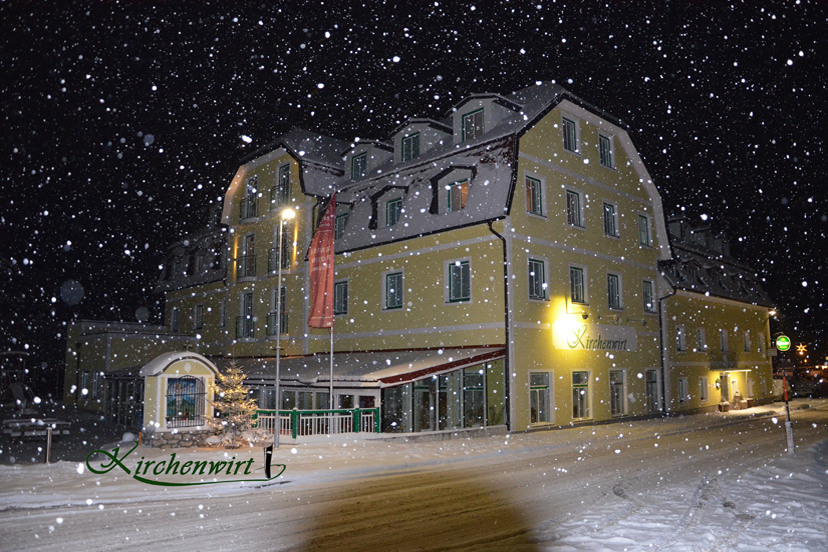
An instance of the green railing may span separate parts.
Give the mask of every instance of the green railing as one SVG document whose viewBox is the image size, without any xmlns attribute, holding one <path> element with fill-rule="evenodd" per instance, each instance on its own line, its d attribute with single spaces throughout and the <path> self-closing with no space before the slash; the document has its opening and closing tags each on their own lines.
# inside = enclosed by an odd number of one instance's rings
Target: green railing
<svg viewBox="0 0 828 552">
<path fill-rule="evenodd" d="M 320 410 L 279 410 L 279 435 L 289 435 L 294 439 L 300 436 L 340 434 L 365 432 L 380 433 L 380 418 L 379 408 L 358 408 L 354 409 Z M 258 410 L 255 419 L 257 427 L 275 433 L 276 429 L 276 410 Z"/>
</svg>

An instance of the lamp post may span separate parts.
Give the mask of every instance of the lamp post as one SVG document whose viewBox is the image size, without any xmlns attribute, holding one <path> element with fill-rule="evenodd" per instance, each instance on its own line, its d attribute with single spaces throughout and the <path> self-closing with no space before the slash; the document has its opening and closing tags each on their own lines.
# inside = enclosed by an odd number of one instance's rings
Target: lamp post
<svg viewBox="0 0 828 552">
<path fill-rule="evenodd" d="M 277 329 L 276 336 L 276 369 L 275 398 L 275 431 L 274 444 L 277 449 L 279 447 L 280 431 L 280 417 L 279 413 L 280 399 L 280 368 L 281 346 L 281 322 L 282 304 L 281 305 L 283 241 L 283 226 L 285 221 L 293 219 L 296 213 L 290 208 L 286 208 L 280 212 L 279 221 L 278 258 L 278 269 L 276 324 Z"/>
</svg>

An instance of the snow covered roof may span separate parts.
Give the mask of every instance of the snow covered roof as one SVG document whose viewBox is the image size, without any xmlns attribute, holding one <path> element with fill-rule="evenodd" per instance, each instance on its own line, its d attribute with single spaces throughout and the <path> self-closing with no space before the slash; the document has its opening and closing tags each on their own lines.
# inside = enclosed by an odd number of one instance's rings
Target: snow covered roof
<svg viewBox="0 0 828 552">
<path fill-rule="evenodd" d="M 763 288 L 754 270 L 731 256 L 726 238 L 720 233 L 715 234 L 715 240 L 698 239 L 699 235 L 711 232 L 711 228 L 705 227 L 694 228 L 691 233 L 679 234 L 680 225 L 674 224 L 678 219 L 671 219 L 669 238 L 672 246 L 673 259 L 660 262 L 660 268 L 665 278 L 673 288 L 680 289 L 767 307 L 774 307 L 773 301 Z"/>
<path fill-rule="evenodd" d="M 207 358 L 197 353 L 188 351 L 175 351 L 162 354 L 145 364 L 140 370 L 139 376 L 156 376 L 162 373 L 168 367 L 177 361 L 190 359 L 200 362 L 213 371 L 213 372 L 218 373 L 216 366 Z"/>
<path fill-rule="evenodd" d="M 424 350 L 353 352 L 334 353 L 334 385 L 338 387 L 386 387 L 402 384 L 504 357 L 505 349 L 501 347 L 473 347 Z M 330 355 L 324 354 L 284 358 L 280 362 L 280 379 L 283 384 L 290 381 L 303 385 L 324 387 L 330 384 Z M 275 379 L 276 358 L 236 358 L 235 360 L 248 376 L 248 383 Z M 215 358 L 215 364 L 221 367 L 229 366 L 231 358 Z"/>
</svg>

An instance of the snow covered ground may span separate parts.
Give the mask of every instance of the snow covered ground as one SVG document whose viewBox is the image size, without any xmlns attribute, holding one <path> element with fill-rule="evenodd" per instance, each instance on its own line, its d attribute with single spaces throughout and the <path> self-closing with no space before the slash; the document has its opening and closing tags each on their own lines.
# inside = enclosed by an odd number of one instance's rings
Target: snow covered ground
<svg viewBox="0 0 828 552">
<path fill-rule="evenodd" d="M 97 476 L 79 462 L 0 466 L 0 550 L 63 550 L 158 549 L 171 546 L 207 550 L 447 550 L 828 550 L 828 400 L 795 401 L 793 415 L 798 452 L 793 458 L 785 453 L 784 414 L 779 404 L 745 411 L 572 428 L 568 430 L 424 443 L 349 440 L 282 446 L 273 459 L 288 466 L 276 485 L 228 484 L 183 488 L 149 486 L 117 470 Z M 262 450 L 232 451 L 201 449 L 179 452 L 179 459 L 220 459 L 225 455 L 260 456 Z M 147 460 L 166 458 L 170 452 L 140 446 L 132 455 Z"/>
</svg>

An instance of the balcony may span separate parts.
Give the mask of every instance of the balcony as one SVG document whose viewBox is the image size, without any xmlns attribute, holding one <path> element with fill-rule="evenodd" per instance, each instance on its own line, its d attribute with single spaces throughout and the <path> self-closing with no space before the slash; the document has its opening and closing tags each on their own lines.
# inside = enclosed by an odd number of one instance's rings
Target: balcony
<svg viewBox="0 0 828 552">
<path fill-rule="evenodd" d="M 240 204 L 239 220 L 242 220 L 257 217 L 257 200 L 244 199 Z"/>
<path fill-rule="evenodd" d="M 250 316 L 240 316 L 236 318 L 236 339 L 250 339 L 254 337 L 254 319 Z"/>
<path fill-rule="evenodd" d="M 268 273 L 276 273 L 278 270 L 278 264 L 279 252 L 278 248 L 272 248 L 269 250 L 268 261 Z M 284 271 L 291 267 L 290 247 L 284 248 L 281 260 L 282 262 L 281 267 Z"/>
<path fill-rule="evenodd" d="M 245 255 L 247 256 L 242 256 L 236 259 L 237 267 L 236 278 L 252 278 L 256 276 L 256 267 L 255 256 L 251 255 Z"/>
<path fill-rule="evenodd" d="M 277 323 L 277 314 L 275 311 L 267 314 L 266 329 L 267 336 L 275 336 L 278 332 L 282 335 L 288 334 L 288 313 L 285 312 L 281 313 L 280 319 Z"/>
</svg>

